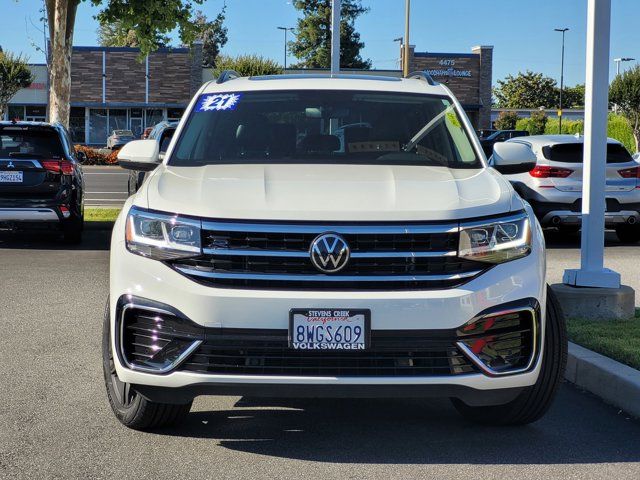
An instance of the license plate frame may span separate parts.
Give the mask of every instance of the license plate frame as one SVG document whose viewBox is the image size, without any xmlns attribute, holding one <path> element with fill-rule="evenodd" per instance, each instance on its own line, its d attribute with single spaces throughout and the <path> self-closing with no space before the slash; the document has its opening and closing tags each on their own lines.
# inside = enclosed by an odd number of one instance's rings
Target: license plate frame
<svg viewBox="0 0 640 480">
<path fill-rule="evenodd" d="M 290 349 L 301 351 L 360 351 L 370 349 L 371 331 L 371 312 L 369 309 L 353 308 L 296 308 L 289 311 L 288 345 Z M 331 317 L 335 317 L 335 312 L 348 312 L 347 318 L 350 318 L 362 316 L 362 323 L 364 330 L 363 342 L 351 343 L 340 342 L 305 342 L 306 348 L 300 345 L 301 342 L 294 342 L 294 330 L 296 315 L 302 315 L 306 317 L 320 318 L 327 317 L 323 315 L 319 317 L 316 315 L 310 315 L 310 312 L 332 312 Z M 357 348 L 344 348 L 344 345 L 360 345 L 364 346 Z M 342 347 L 329 348 L 331 344 L 342 344 Z M 348 321 L 340 322 L 338 326 L 343 326 L 348 325 Z M 310 345 L 321 344 L 324 343 L 326 346 L 311 347 Z M 326 323 L 318 321 L 318 325 L 326 326 Z M 355 326 L 361 323 L 356 319 Z M 333 322 L 331 326 L 336 326 Z M 315 338 L 315 331 L 313 335 Z"/>
<path fill-rule="evenodd" d="M 24 183 L 24 171 L 6 171 L 2 170 L 4 171 L 0 171 L 0 183 Z M 15 177 L 15 180 L 10 178 Z"/>
</svg>

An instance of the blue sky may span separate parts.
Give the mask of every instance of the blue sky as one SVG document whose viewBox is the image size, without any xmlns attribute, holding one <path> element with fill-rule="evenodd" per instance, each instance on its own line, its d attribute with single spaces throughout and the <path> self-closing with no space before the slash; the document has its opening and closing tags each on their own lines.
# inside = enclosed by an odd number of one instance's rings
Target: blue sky
<svg viewBox="0 0 640 480">
<path fill-rule="evenodd" d="M 416 45 L 416 51 L 447 52 L 469 52 L 472 45 L 494 45 L 494 83 L 508 74 L 531 69 L 559 79 L 561 34 L 554 32 L 554 28 L 569 27 L 566 38 L 565 83 L 571 85 L 584 82 L 585 48 L 586 0 L 412 0 L 411 43 Z M 229 54 L 256 53 L 282 62 L 283 56 L 283 35 L 276 26 L 295 26 L 298 13 L 287 0 L 227 0 L 227 25 L 229 29 L 229 41 L 223 52 Z M 398 46 L 393 39 L 402 35 L 404 28 L 404 0 L 362 0 L 371 10 L 357 21 L 356 27 L 366 45 L 362 56 L 372 59 L 374 68 L 397 68 Z M 0 0 L 0 45 L 6 50 L 25 53 L 32 62 L 43 62 L 43 56 L 32 44 L 42 45 L 42 34 L 38 29 L 39 9 L 43 0 Z M 640 58 L 640 0 L 612 0 L 612 17 L 611 58 L 622 56 Z M 86 2 L 80 5 L 76 26 L 75 45 L 95 45 L 97 24 L 93 17 L 98 11 Z M 223 6 L 223 0 L 207 0 L 201 9 L 212 18 Z M 609 73 L 614 74 L 613 62 Z"/>
</svg>

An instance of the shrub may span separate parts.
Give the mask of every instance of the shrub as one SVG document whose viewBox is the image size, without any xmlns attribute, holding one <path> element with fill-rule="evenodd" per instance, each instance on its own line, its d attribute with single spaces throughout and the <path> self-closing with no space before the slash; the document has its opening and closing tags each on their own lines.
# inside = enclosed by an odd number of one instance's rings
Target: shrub
<svg viewBox="0 0 640 480">
<path fill-rule="evenodd" d="M 621 142 L 626 147 L 629 152 L 634 153 L 636 152 L 636 144 L 634 139 L 633 130 L 627 119 L 621 115 L 610 114 L 608 120 L 607 135 Z"/>
<path fill-rule="evenodd" d="M 529 118 L 519 118 L 516 122 L 515 130 L 523 130 L 530 131 L 530 122 Z"/>
<path fill-rule="evenodd" d="M 564 119 L 562 123 L 562 134 L 583 134 L 584 130 L 584 120 L 568 120 Z M 549 118 L 546 123 L 545 134 L 559 134 L 559 120 L 556 118 Z"/>
<path fill-rule="evenodd" d="M 537 135 L 544 134 L 548 118 L 544 111 L 533 111 L 530 116 L 529 131 L 531 135 Z"/>
<path fill-rule="evenodd" d="M 513 111 L 504 111 L 500 113 L 495 121 L 495 128 L 501 130 L 512 130 L 516 129 L 516 125 L 519 118 L 517 113 Z"/>
<path fill-rule="evenodd" d="M 218 77 L 223 70 L 233 70 L 242 76 L 270 75 L 275 74 L 279 74 L 283 72 L 283 68 L 276 62 L 258 55 L 240 55 L 235 57 L 231 57 L 226 55 L 219 55 L 216 61 L 216 67 L 212 70 L 214 78 Z"/>
<path fill-rule="evenodd" d="M 108 154 L 103 153 L 96 149 L 87 146 L 79 145 L 75 145 L 76 152 L 83 152 L 85 155 L 85 160 L 81 162 L 83 166 L 84 165 L 113 165 L 117 164 L 117 151 L 112 151 Z"/>
</svg>

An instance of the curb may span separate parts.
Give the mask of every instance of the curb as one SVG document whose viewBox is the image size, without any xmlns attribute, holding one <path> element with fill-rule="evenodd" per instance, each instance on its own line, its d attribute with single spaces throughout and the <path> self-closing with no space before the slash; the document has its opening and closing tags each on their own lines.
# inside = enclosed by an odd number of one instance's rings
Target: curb
<svg viewBox="0 0 640 480">
<path fill-rule="evenodd" d="M 640 418 L 640 371 L 573 343 L 569 342 L 569 346 L 565 379 L 579 387 L 592 393 L 601 398 L 606 402 L 617 407 L 634 416 Z"/>
</svg>

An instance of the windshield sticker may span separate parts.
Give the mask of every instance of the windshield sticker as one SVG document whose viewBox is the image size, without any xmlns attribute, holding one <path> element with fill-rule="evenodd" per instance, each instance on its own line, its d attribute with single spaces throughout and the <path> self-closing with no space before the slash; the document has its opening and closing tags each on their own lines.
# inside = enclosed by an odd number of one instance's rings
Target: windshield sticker
<svg viewBox="0 0 640 480">
<path fill-rule="evenodd" d="M 229 93 L 231 94 L 207 94 L 201 95 L 195 107 L 195 112 L 223 111 L 221 110 L 234 110 L 239 102 L 241 94 Z"/>
</svg>

